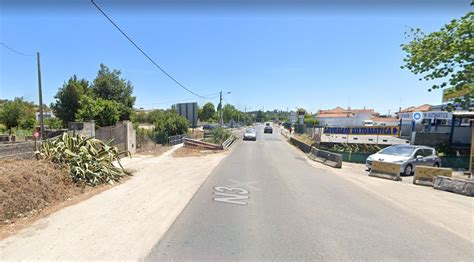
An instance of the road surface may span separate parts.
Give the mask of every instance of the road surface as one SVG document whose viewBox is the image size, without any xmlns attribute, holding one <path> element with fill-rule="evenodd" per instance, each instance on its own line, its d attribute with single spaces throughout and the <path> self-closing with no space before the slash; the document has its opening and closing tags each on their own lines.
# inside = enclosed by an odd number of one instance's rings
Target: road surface
<svg viewBox="0 0 474 262">
<path fill-rule="evenodd" d="M 328 173 L 325 168 L 318 168 L 308 164 L 303 154 L 292 147 L 278 134 L 263 134 L 263 127 L 259 126 L 257 141 L 240 141 L 233 147 L 230 155 L 222 161 L 201 187 L 165 235 L 148 256 L 146 260 L 208 260 L 212 259 L 229 260 L 415 260 L 474 260 L 472 242 L 431 223 L 360 187 L 343 177 Z M 472 230 L 473 225 L 466 221 L 466 230 Z"/>
</svg>

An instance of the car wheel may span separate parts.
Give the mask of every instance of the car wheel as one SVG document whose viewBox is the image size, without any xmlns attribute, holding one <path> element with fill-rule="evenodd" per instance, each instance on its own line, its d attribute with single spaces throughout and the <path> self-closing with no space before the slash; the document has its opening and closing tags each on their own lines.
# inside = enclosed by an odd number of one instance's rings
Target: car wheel
<svg viewBox="0 0 474 262">
<path fill-rule="evenodd" d="M 412 166 L 411 165 L 407 165 L 404 170 L 404 173 L 403 174 L 407 176 L 410 176 L 412 174 L 413 170 Z"/>
<path fill-rule="evenodd" d="M 438 167 L 436 168 L 440 167 L 439 163 L 437 162 L 435 162 L 433 166 L 434 167 Z"/>
</svg>

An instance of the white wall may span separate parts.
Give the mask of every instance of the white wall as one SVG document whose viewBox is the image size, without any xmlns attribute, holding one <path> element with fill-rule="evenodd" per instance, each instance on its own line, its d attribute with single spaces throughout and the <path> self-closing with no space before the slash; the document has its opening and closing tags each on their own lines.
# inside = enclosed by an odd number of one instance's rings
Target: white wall
<svg viewBox="0 0 474 262">
<path fill-rule="evenodd" d="M 317 117 L 316 115 L 316 119 L 319 121 L 319 125 L 324 126 L 344 127 L 355 126 L 363 126 L 365 120 L 371 120 L 372 114 L 370 113 L 356 113 L 354 116 L 350 117 Z"/>
</svg>

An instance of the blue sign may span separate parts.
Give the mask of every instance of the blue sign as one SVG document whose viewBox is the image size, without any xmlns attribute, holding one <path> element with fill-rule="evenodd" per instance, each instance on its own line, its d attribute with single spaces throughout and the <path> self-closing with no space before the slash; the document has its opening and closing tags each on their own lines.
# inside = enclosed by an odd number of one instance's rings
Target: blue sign
<svg viewBox="0 0 474 262">
<path fill-rule="evenodd" d="M 414 121 L 415 121 L 417 122 L 422 120 L 423 118 L 423 116 L 421 112 L 414 112 L 412 117 Z"/>
<path fill-rule="evenodd" d="M 394 136 L 398 135 L 399 131 L 399 127 L 397 126 L 374 126 L 370 127 L 325 127 L 323 131 L 326 134 L 339 134 L 360 135 L 385 135 Z"/>
</svg>

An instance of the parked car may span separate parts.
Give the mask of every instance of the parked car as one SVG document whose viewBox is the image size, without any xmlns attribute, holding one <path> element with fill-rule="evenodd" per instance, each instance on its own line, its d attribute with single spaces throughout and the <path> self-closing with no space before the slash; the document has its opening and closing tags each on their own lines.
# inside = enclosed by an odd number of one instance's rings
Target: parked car
<svg viewBox="0 0 474 262">
<path fill-rule="evenodd" d="M 253 128 L 248 128 L 245 132 L 244 131 L 243 140 L 251 140 L 256 141 L 257 137 L 256 130 Z"/>
<path fill-rule="evenodd" d="M 270 123 L 266 123 L 266 126 L 264 128 L 264 133 L 271 133 L 269 134 L 273 133 L 273 129 L 270 125 Z"/>
<path fill-rule="evenodd" d="M 442 162 L 440 158 L 436 154 L 436 150 L 433 148 L 425 146 L 405 145 L 394 145 L 383 149 L 375 154 L 369 156 L 366 161 L 366 165 L 368 169 L 371 169 L 372 161 L 377 161 L 393 163 L 400 164 L 400 173 L 406 175 L 411 175 L 417 165 L 424 166 L 429 166 L 440 167 Z"/>
<path fill-rule="evenodd" d="M 205 124 L 205 126 L 204 124 L 202 128 L 204 132 L 205 131 L 207 131 L 205 130 L 209 131 L 217 127 L 216 125 L 212 124 Z"/>
</svg>

